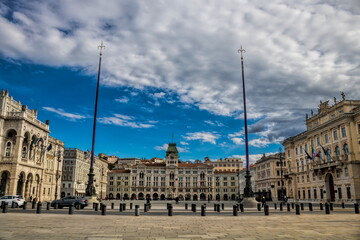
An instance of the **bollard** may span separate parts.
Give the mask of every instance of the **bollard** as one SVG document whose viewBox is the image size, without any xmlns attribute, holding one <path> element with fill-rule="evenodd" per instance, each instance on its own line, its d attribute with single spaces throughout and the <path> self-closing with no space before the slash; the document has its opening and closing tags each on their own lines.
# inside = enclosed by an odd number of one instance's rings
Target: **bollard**
<svg viewBox="0 0 360 240">
<path fill-rule="evenodd" d="M 170 203 L 170 205 L 168 205 L 168 216 L 173 216 L 173 207 Z"/>
<path fill-rule="evenodd" d="M 201 208 L 201 216 L 206 216 L 206 205 L 202 205 Z"/>
<path fill-rule="evenodd" d="M 281 211 L 283 211 L 283 203 L 281 203 L 279 204 L 280 210 Z"/>
<path fill-rule="evenodd" d="M 36 200 L 32 201 L 32 209 L 35 209 L 36 204 Z"/>
<path fill-rule="evenodd" d="M 54 205 L 54 209 L 58 209 L 58 205 L 60 205 L 56 202 Z"/>
<path fill-rule="evenodd" d="M 114 203 L 112 201 L 111 205 L 111 209 L 114 209 Z"/>
<path fill-rule="evenodd" d="M 309 205 L 309 211 L 313 211 L 313 208 L 312 203 L 307 204 Z"/>
<path fill-rule="evenodd" d="M 22 205 L 24 211 L 25 210 L 27 209 L 27 202 L 24 202 L 23 207 Z"/>
<path fill-rule="evenodd" d="M 50 210 L 50 202 L 47 202 L 47 208 L 45 209 Z"/>
<path fill-rule="evenodd" d="M 333 211 L 333 203 L 331 203 L 329 204 L 330 208 L 330 211 Z"/>
<path fill-rule="evenodd" d="M 222 203 L 222 210 L 224 210 L 224 203 Z"/>
<path fill-rule="evenodd" d="M 241 202 L 240 204 L 240 211 L 243 212 L 244 212 L 244 206 Z"/>
<path fill-rule="evenodd" d="M 36 213 L 39 214 L 41 214 L 42 203 L 40 202 L 38 202 L 37 205 Z"/>
<path fill-rule="evenodd" d="M 257 210 L 260 211 L 261 211 L 261 204 L 258 203 L 257 206 Z"/>
<path fill-rule="evenodd" d="M 172 203 L 167 203 L 167 210 L 171 204 Z"/>
<path fill-rule="evenodd" d="M 133 203 L 130 203 L 130 210 L 134 209 L 133 208 Z"/>
<path fill-rule="evenodd" d="M 93 205 L 93 209 L 95 209 L 95 207 L 96 203 L 94 201 Z"/>
<path fill-rule="evenodd" d="M 196 204 L 192 204 L 193 208 L 193 210 L 192 208 L 193 212 L 196 212 Z"/>
<path fill-rule="evenodd" d="M 214 212 L 218 211 L 217 210 L 217 204 L 214 204 Z"/>
<path fill-rule="evenodd" d="M 266 203 L 264 206 L 264 213 L 266 216 L 269 215 L 269 207 Z"/>
<path fill-rule="evenodd" d="M 126 209 L 126 203 L 123 203 L 123 211 L 127 210 Z M 151 205 L 151 204 L 150 203 L 150 205 Z"/>
<path fill-rule="evenodd" d="M 304 204 L 302 202 L 300 205 L 301 207 L 302 212 L 304 209 Z"/>
<path fill-rule="evenodd" d="M 188 205 L 189 204 L 185 203 L 185 210 L 188 210 Z"/>
<path fill-rule="evenodd" d="M 325 212 L 326 214 L 330 214 L 330 205 L 327 203 L 325 203 Z"/>
<path fill-rule="evenodd" d="M 6 202 L 2 202 L 2 213 L 7 213 L 8 211 L 8 203 Z"/>
<path fill-rule="evenodd" d="M 287 207 L 287 211 L 290 211 L 290 204 L 288 202 Z"/>
<path fill-rule="evenodd" d="M 237 205 L 233 205 L 233 216 L 238 216 Z"/>
<path fill-rule="evenodd" d="M 106 209 L 107 207 L 104 203 L 101 210 L 101 215 L 106 215 Z"/>
<path fill-rule="evenodd" d="M 320 203 L 320 210 L 323 210 L 323 203 Z"/>
<path fill-rule="evenodd" d="M 294 208 L 294 203 L 291 203 L 291 206 L 293 210 Z"/>
<path fill-rule="evenodd" d="M 300 208 L 299 204 L 296 204 L 296 215 L 300 215 Z"/>
<path fill-rule="evenodd" d="M 355 214 L 359 214 L 359 203 L 354 203 L 354 206 Z"/>
<path fill-rule="evenodd" d="M 72 203 L 69 207 L 69 215 L 73 215 L 74 211 L 74 206 Z"/>
<path fill-rule="evenodd" d="M 147 212 L 148 211 L 146 202 L 144 205 L 144 212 Z M 168 209 L 168 204 L 167 207 Z"/>
<path fill-rule="evenodd" d="M 99 209 L 101 212 L 103 205 L 103 203 L 100 203 L 100 209 Z"/>
<path fill-rule="evenodd" d="M 16 203 L 14 202 L 11 203 L 11 208 L 16 208 Z"/>
<path fill-rule="evenodd" d="M 345 205 L 343 201 L 342 204 L 342 208 L 345 208 Z"/>
<path fill-rule="evenodd" d="M 119 212 L 122 212 L 123 210 L 123 205 L 124 204 L 120 203 L 119 208 Z"/>
<path fill-rule="evenodd" d="M 98 208 L 99 204 L 97 203 L 95 203 L 95 211 L 98 211 Z"/>
<path fill-rule="evenodd" d="M 139 216 L 140 215 L 139 206 L 140 205 L 135 205 L 135 216 Z"/>
<path fill-rule="evenodd" d="M 277 210 L 277 205 L 278 204 L 274 203 L 274 209 Z"/>
<path fill-rule="evenodd" d="M 220 212 L 220 204 L 217 204 L 217 212 Z"/>
</svg>

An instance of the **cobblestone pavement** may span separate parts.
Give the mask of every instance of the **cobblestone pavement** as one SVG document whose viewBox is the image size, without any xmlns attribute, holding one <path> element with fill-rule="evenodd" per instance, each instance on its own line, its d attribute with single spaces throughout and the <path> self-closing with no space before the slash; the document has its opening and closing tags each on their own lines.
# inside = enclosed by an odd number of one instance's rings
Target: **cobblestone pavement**
<svg viewBox="0 0 360 240">
<path fill-rule="evenodd" d="M 91 240 L 100 239 L 223 239 L 334 239 L 360 239 L 360 214 L 354 214 L 354 209 L 348 208 L 344 209 L 336 208 L 328 215 L 318 209 L 312 212 L 305 209 L 300 215 L 296 215 L 293 209 L 289 212 L 271 208 L 269 216 L 264 216 L 263 212 L 256 209 L 245 209 L 244 213 L 239 212 L 239 216 L 232 216 L 232 208 L 227 206 L 219 213 L 214 211 L 212 204 L 206 209 L 207 216 L 200 216 L 199 204 L 196 213 L 184 209 L 184 204 L 174 205 L 174 216 L 167 216 L 166 205 L 158 205 L 154 204 L 151 210 L 145 213 L 141 210 L 140 216 L 134 216 L 134 210 L 128 209 L 124 212 L 120 212 L 118 207 L 113 210 L 108 207 L 106 216 L 102 216 L 100 211 L 96 212 L 90 207 L 83 210 L 75 210 L 74 215 L 69 215 L 67 208 L 59 210 L 47 210 L 43 208 L 41 214 L 36 214 L 35 209 L 22 210 L 10 208 L 8 213 L 0 213 L 0 239 L 87 239 Z"/>
</svg>

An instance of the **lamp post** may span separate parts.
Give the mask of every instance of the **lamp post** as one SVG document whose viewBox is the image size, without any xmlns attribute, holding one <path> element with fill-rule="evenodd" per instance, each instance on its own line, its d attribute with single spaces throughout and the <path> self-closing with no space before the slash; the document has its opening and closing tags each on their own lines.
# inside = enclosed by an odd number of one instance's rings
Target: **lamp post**
<svg viewBox="0 0 360 240">
<path fill-rule="evenodd" d="M 215 185 L 217 185 L 217 189 L 216 200 L 220 201 L 220 188 L 219 176 L 217 176 L 216 179 L 217 184 Z M 219 198 L 217 197 L 218 195 L 219 197 Z"/>
<path fill-rule="evenodd" d="M 281 183 L 281 188 L 280 197 L 281 201 L 284 201 L 283 186 L 283 172 L 282 168 L 283 164 L 282 159 L 282 149 L 280 146 L 279 151 L 280 164 L 281 170 L 280 169 Z"/>
<path fill-rule="evenodd" d="M 59 170 L 59 165 L 61 161 L 61 152 L 59 149 L 57 152 L 57 167 L 55 179 L 56 180 L 55 193 L 55 200 L 57 199 L 58 193 L 58 181 L 60 177 Z"/>
<path fill-rule="evenodd" d="M 246 161 L 246 173 L 245 177 L 246 181 L 246 185 L 244 189 L 244 197 L 248 198 L 253 197 L 253 193 L 251 185 L 251 179 L 249 161 L 249 156 L 248 137 L 247 117 L 246 102 L 246 97 L 245 84 L 244 75 L 243 56 L 243 52 L 245 52 L 245 50 L 241 47 L 238 51 L 241 55 L 242 78 L 243 95 L 244 115 L 244 123 L 245 137 L 245 141 Z"/>
<path fill-rule="evenodd" d="M 101 62 L 102 58 L 102 51 L 105 47 L 101 41 L 101 45 L 97 47 L 100 49 L 99 58 L 98 74 L 97 79 L 96 96 L 95 101 L 94 118 L 93 123 L 92 144 L 90 167 L 88 177 L 88 183 L 86 189 L 86 196 L 87 196 L 91 197 L 96 196 L 96 192 L 94 184 L 94 163 L 95 159 L 94 155 L 95 149 L 96 129 L 97 116 L 98 104 L 99 87 L 100 83 Z"/>
</svg>

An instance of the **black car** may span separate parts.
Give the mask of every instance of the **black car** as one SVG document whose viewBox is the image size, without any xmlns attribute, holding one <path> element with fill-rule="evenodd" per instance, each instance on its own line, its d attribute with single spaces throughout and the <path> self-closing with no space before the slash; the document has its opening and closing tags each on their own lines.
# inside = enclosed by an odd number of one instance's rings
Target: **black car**
<svg viewBox="0 0 360 240">
<path fill-rule="evenodd" d="M 85 197 L 77 196 L 67 196 L 61 199 L 55 200 L 51 202 L 51 207 L 55 207 L 56 202 L 58 204 L 58 208 L 68 207 L 71 205 L 75 206 L 77 208 L 81 207 L 80 208 L 82 209 L 87 206 L 88 206 L 88 201 Z"/>
</svg>

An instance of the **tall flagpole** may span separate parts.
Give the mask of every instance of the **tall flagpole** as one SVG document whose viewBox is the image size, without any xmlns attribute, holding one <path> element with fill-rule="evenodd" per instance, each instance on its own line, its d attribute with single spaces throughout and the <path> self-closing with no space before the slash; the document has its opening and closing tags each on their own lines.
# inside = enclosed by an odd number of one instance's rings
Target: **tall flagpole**
<svg viewBox="0 0 360 240">
<path fill-rule="evenodd" d="M 88 184 L 86 190 L 86 196 L 96 196 L 96 190 L 94 186 L 94 170 L 95 154 L 95 150 L 96 130 L 97 115 L 98 107 L 98 100 L 100 81 L 101 64 L 102 56 L 102 51 L 105 47 L 105 44 L 104 46 L 102 41 L 100 46 L 99 44 L 98 49 L 100 49 L 99 58 L 98 74 L 97 79 L 96 96 L 95 101 L 94 116 L 93 125 L 92 142 L 91 159 L 89 172 L 88 177 Z"/>
<path fill-rule="evenodd" d="M 243 53 L 246 51 L 241 47 L 238 51 L 241 55 L 242 78 L 243 94 L 244 114 L 244 121 L 245 137 L 245 141 L 246 161 L 246 177 L 245 175 L 246 181 L 246 185 L 244 189 L 244 197 L 253 197 L 253 193 L 251 185 L 251 179 L 249 161 L 249 155 L 248 138 L 248 134 L 247 117 L 246 100 L 245 83 L 244 74 L 243 57 Z"/>
</svg>

